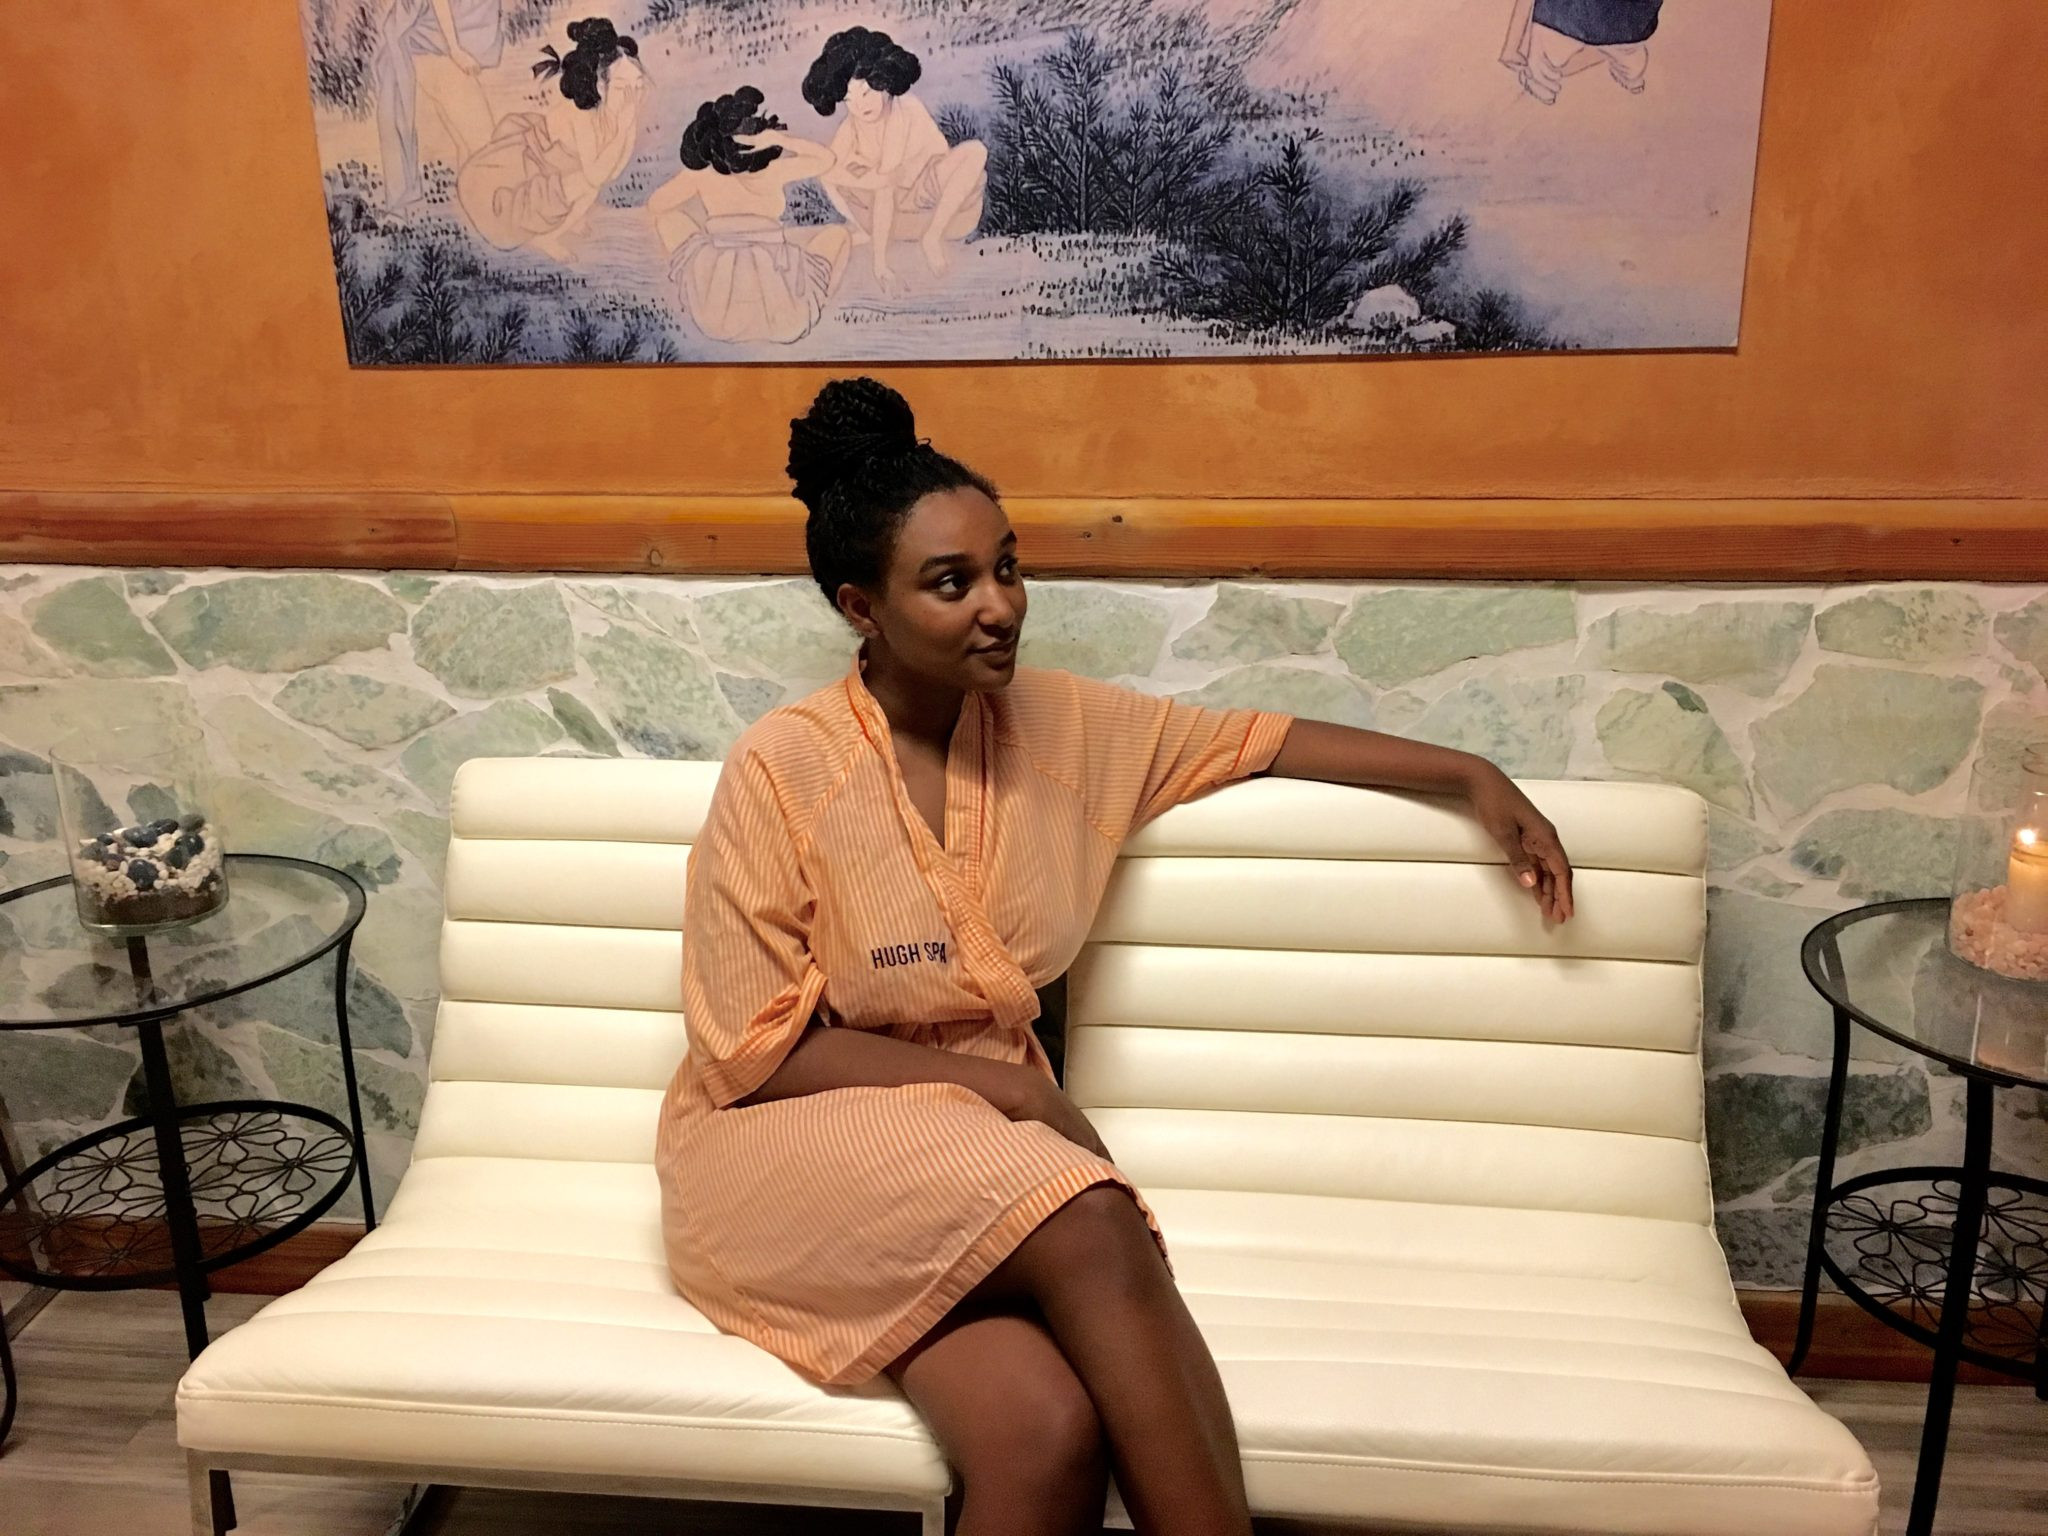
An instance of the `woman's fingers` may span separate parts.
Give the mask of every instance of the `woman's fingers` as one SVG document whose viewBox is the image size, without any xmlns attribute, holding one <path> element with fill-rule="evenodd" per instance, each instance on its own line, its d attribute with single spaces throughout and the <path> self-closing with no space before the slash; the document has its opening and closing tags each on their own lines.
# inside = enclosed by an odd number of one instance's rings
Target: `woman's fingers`
<svg viewBox="0 0 2048 1536">
<path fill-rule="evenodd" d="M 1535 862 L 1538 872 L 1537 888 L 1544 898 L 1547 910 L 1558 922 L 1568 919 L 1575 909 L 1572 893 L 1572 869 L 1569 861 L 1553 832 L 1546 831 L 1524 836 L 1524 847 Z"/>
</svg>

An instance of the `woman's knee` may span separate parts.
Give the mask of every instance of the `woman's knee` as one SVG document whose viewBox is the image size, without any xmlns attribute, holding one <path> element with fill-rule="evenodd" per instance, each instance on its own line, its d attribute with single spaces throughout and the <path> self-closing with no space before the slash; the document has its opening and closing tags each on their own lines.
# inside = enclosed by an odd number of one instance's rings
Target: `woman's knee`
<svg viewBox="0 0 2048 1536">
<path fill-rule="evenodd" d="M 960 1308 L 887 1370 L 926 1418 L 964 1486 L 989 1500 L 1038 1509 L 1077 1507 L 1101 1499 L 1109 1472 L 1105 1431 L 1091 1397 L 1039 1318 L 1028 1311 Z"/>
<path fill-rule="evenodd" d="M 1000 1419 L 986 1426 L 988 1433 L 957 1462 L 962 1482 L 970 1492 L 1006 1489 L 1021 1497 L 1050 1498 L 1088 1488 L 1108 1476 L 1106 1432 L 1093 1401 L 1070 1366 L 1010 1382 Z"/>
<path fill-rule="evenodd" d="M 1104 1184 L 1087 1187 L 1048 1216 L 991 1277 L 999 1286 L 1043 1300 L 1048 1292 L 1077 1284 L 1097 1294 L 1148 1290 L 1169 1277 L 1155 1241 L 1135 1201 L 1120 1184 Z"/>
</svg>

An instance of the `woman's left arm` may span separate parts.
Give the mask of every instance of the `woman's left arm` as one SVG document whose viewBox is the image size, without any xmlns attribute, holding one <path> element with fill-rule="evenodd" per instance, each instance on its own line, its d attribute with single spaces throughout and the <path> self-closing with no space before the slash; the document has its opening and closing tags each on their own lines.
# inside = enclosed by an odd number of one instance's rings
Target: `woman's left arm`
<svg viewBox="0 0 2048 1536">
<path fill-rule="evenodd" d="M 1501 846 L 1519 883 L 1532 891 L 1547 916 L 1562 923 L 1573 914 L 1572 868 L 1552 826 L 1501 768 L 1484 757 L 1397 736 L 1304 718 L 1295 718 L 1266 775 L 1366 786 L 1383 786 L 1459 796 L 1467 799 L 1474 817 Z"/>
</svg>

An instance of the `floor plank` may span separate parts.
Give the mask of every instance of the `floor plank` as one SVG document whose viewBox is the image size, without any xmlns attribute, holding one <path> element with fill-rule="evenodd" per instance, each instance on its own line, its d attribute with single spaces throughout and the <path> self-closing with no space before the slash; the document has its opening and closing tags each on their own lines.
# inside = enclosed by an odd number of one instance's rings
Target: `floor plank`
<svg viewBox="0 0 2048 1536">
<path fill-rule="evenodd" d="M 34 1318 L 15 1341 L 24 1395 L 14 1432 L 0 1457 L 0 1528 L 9 1536 L 106 1536 L 110 1532 L 184 1533 L 188 1528 L 184 1467 L 175 1442 L 173 1391 L 184 1364 L 176 1297 L 168 1292 L 65 1293 Z M 906 1516 L 460 1489 L 431 1505 L 414 1525 L 420 1536 L 859 1536 L 911 1536 L 917 1524 Z M 2025 1386 L 1959 1388 L 1938 1529 L 1942 1536 L 2048 1536 L 2048 1409 Z M 388 1482 L 240 1475 L 235 1478 L 241 1536 L 383 1536 L 397 1519 L 407 1489 Z M 1924 1387 L 1898 1382 L 1818 1381 L 1804 1384 L 1814 1400 L 1847 1423 L 1868 1448 L 1885 1484 L 1883 1536 L 1902 1532 L 1917 1451 Z M 267 1297 L 223 1294 L 208 1305 L 216 1333 L 247 1319 Z M 1307 1536 L 1313 1528 L 1297 1522 L 1261 1523 L 1272 1536 Z"/>
</svg>

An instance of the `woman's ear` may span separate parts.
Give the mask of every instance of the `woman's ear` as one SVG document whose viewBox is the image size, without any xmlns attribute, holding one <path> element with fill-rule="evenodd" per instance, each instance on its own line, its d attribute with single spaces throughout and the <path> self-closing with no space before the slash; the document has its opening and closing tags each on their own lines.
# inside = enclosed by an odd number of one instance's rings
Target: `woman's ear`
<svg viewBox="0 0 2048 1536">
<path fill-rule="evenodd" d="M 837 606 L 840 612 L 863 638 L 880 638 L 880 629 L 874 618 L 871 601 L 863 589 L 852 583 L 842 583 L 838 590 Z"/>
</svg>

